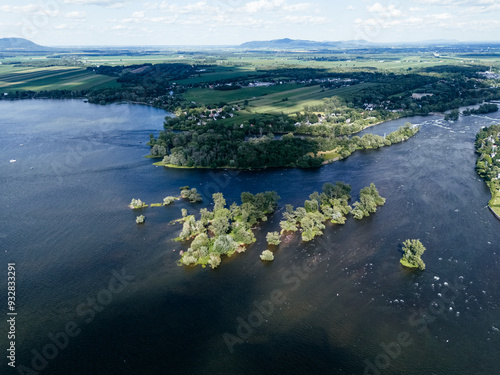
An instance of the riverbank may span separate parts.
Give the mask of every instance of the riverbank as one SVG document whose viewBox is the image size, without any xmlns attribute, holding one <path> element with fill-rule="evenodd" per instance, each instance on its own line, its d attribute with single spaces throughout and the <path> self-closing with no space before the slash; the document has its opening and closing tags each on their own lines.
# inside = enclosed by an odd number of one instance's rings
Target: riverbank
<svg viewBox="0 0 500 375">
<path fill-rule="evenodd" d="M 489 208 L 495 216 L 496 218 L 500 220 L 500 196 L 499 194 L 500 192 L 494 192 L 491 187 L 490 187 L 492 194 L 492 198 L 490 201 L 488 206 Z"/>
</svg>

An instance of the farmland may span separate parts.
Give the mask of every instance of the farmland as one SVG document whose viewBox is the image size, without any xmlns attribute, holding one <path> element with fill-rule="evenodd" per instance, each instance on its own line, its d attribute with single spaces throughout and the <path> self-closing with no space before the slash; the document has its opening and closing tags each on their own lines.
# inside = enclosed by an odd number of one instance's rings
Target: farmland
<svg viewBox="0 0 500 375">
<path fill-rule="evenodd" d="M 0 92 L 9 92 L 23 90 L 39 91 L 48 90 L 85 90 L 104 87 L 117 87 L 116 78 L 107 76 L 94 74 L 81 67 L 72 67 L 58 66 L 38 68 L 34 67 L 15 67 L 11 65 L 0 65 Z"/>
</svg>

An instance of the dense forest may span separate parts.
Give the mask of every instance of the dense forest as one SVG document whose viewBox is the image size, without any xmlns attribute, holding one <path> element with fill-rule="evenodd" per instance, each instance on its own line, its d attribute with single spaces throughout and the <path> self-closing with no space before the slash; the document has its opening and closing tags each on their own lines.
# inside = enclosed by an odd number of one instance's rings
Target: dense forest
<svg viewBox="0 0 500 375">
<path fill-rule="evenodd" d="M 298 167 L 302 168 L 319 167 L 330 158 L 345 158 L 357 150 L 366 149 L 373 149 L 404 141 L 416 134 L 420 128 L 407 124 L 384 137 L 371 134 L 349 138 L 345 136 L 339 137 L 333 135 L 329 137 L 299 137 L 291 133 L 286 134 L 277 140 L 272 132 L 257 138 L 246 139 L 245 131 L 236 126 L 232 129 L 205 127 L 195 130 L 176 132 L 169 130 L 160 133 L 159 139 L 155 139 L 152 134 L 149 143 L 152 147 L 152 155 L 160 157 L 164 156 L 161 164 L 167 166 L 198 167 L 209 167 L 213 168 L 222 167 L 245 168 L 280 167 Z"/>
</svg>

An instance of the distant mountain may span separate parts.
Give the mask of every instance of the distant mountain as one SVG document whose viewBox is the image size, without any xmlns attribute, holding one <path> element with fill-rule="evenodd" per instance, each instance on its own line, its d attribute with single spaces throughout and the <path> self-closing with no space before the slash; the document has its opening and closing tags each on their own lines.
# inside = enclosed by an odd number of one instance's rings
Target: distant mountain
<svg viewBox="0 0 500 375">
<path fill-rule="evenodd" d="M 285 39 L 279 39 L 267 41 L 251 41 L 242 44 L 238 47 L 248 49 L 332 49 L 357 46 L 364 46 L 371 45 L 371 43 L 364 40 L 342 41 L 333 42 L 329 41 L 321 42 L 315 41 L 284 38 Z"/>
<path fill-rule="evenodd" d="M 12 52 L 27 51 L 29 52 L 34 51 L 38 52 L 39 51 L 51 51 L 53 48 L 41 46 L 26 39 L 22 38 L 0 38 L 0 51 L 5 52 Z"/>
</svg>

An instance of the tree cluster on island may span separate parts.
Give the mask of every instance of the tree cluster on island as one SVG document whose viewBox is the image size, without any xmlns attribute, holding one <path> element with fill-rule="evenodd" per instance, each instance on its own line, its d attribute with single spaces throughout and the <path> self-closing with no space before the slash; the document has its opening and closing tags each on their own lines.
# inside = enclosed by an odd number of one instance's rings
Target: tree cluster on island
<svg viewBox="0 0 500 375">
<path fill-rule="evenodd" d="M 400 263 L 404 266 L 410 268 L 417 268 L 421 270 L 425 270 L 425 264 L 421 258 L 422 254 L 424 253 L 426 249 L 421 242 L 417 239 L 409 239 L 404 241 L 402 249 L 404 253 L 401 259 L 400 258 Z"/>
<path fill-rule="evenodd" d="M 498 105 L 496 104 L 490 103 L 486 103 L 481 105 L 476 109 L 467 109 L 462 112 L 462 115 L 467 116 L 474 115 L 478 115 L 497 112 L 498 110 Z"/>
<path fill-rule="evenodd" d="M 201 196 L 198 192 L 196 188 L 191 188 L 190 190 L 189 186 L 185 186 L 180 188 L 181 192 L 181 196 L 183 199 L 187 199 L 192 203 L 199 202 L 203 201 Z"/>
<path fill-rule="evenodd" d="M 183 215 L 183 227 L 177 241 L 191 241 L 189 249 L 181 254 L 180 264 L 187 265 L 209 265 L 214 269 L 220 264 L 222 255 L 230 256 L 237 252 L 244 252 L 247 246 L 256 241 L 252 229 L 259 221 L 267 221 L 267 216 L 273 213 L 276 207 L 279 197 L 273 190 L 255 195 L 247 192 L 241 193 L 241 206 L 234 203 L 228 208 L 222 193 L 213 194 L 214 207 L 212 211 L 205 209 L 200 210 L 200 216 L 198 220 L 192 215 Z"/>
<path fill-rule="evenodd" d="M 161 132 L 159 139 L 152 138 L 150 144 L 156 153 L 160 148 L 167 154 L 160 165 L 171 166 L 220 168 L 224 167 L 237 168 L 290 167 L 308 168 L 320 166 L 329 160 L 325 155 L 332 155 L 338 159 L 347 157 L 357 150 L 374 149 L 404 141 L 413 136 L 419 131 L 419 127 L 412 127 L 410 123 L 406 124 L 385 137 L 371 134 L 366 134 L 361 137 L 355 136 L 350 138 L 333 136 L 326 137 L 318 136 L 304 138 L 295 136 L 293 132 L 283 135 L 281 139 L 274 139 L 274 133 L 268 133 L 256 139 L 247 140 L 248 134 L 243 130 L 236 126 L 231 129 L 218 124 L 209 127 L 177 133 L 172 131 Z"/>
<path fill-rule="evenodd" d="M 354 209 L 348 203 L 351 197 L 351 186 L 342 182 L 336 182 L 336 184 L 326 183 L 323 186 L 322 193 L 314 192 L 309 197 L 310 199 L 305 201 L 304 207 L 299 207 L 294 210 L 292 205 L 287 205 L 280 225 L 283 232 L 296 232 L 300 228 L 303 241 L 310 241 L 317 236 L 322 235 L 325 228 L 324 222 L 329 221 L 334 224 L 345 224 L 348 214 L 351 212 L 356 219 L 361 219 L 376 211 L 376 207 L 385 204 L 385 198 L 380 197 L 379 193 L 374 184 L 361 190 L 360 195 L 360 201 L 354 203 Z"/>
<path fill-rule="evenodd" d="M 247 246 L 257 241 L 252 231 L 259 222 L 267 221 L 267 217 L 275 211 L 279 197 L 275 191 L 268 191 L 263 193 L 253 194 L 246 192 L 241 194 L 241 205 L 234 203 L 228 207 L 222 193 L 213 194 L 213 202 L 214 206 L 212 211 L 205 208 L 200 210 L 198 219 L 193 215 L 188 215 L 187 210 L 182 209 L 182 218 L 176 221 L 182 223 L 182 229 L 179 235 L 175 240 L 179 242 L 190 242 L 189 248 L 181 253 L 179 265 L 192 266 L 201 264 L 204 268 L 207 264 L 212 268 L 218 267 L 222 260 L 222 255 L 231 256 L 236 252 L 240 253 L 245 251 Z M 313 192 L 305 202 L 304 207 L 299 207 L 294 210 L 293 206 L 287 205 L 280 224 L 281 233 L 276 231 L 266 233 L 266 240 L 269 246 L 278 246 L 281 242 L 281 237 L 286 232 L 301 232 L 302 241 L 310 241 L 324 232 L 326 220 L 336 224 L 344 224 L 348 215 L 352 210 L 348 203 L 351 197 L 351 186 L 342 182 L 324 183 L 321 193 Z M 360 201 L 354 204 L 355 209 L 361 213 L 353 213 L 358 220 L 376 211 L 376 206 L 382 206 L 386 201 L 381 196 L 373 183 L 360 191 Z M 270 261 L 274 260 L 274 253 L 267 248 L 260 256 L 261 260 Z"/>
</svg>

